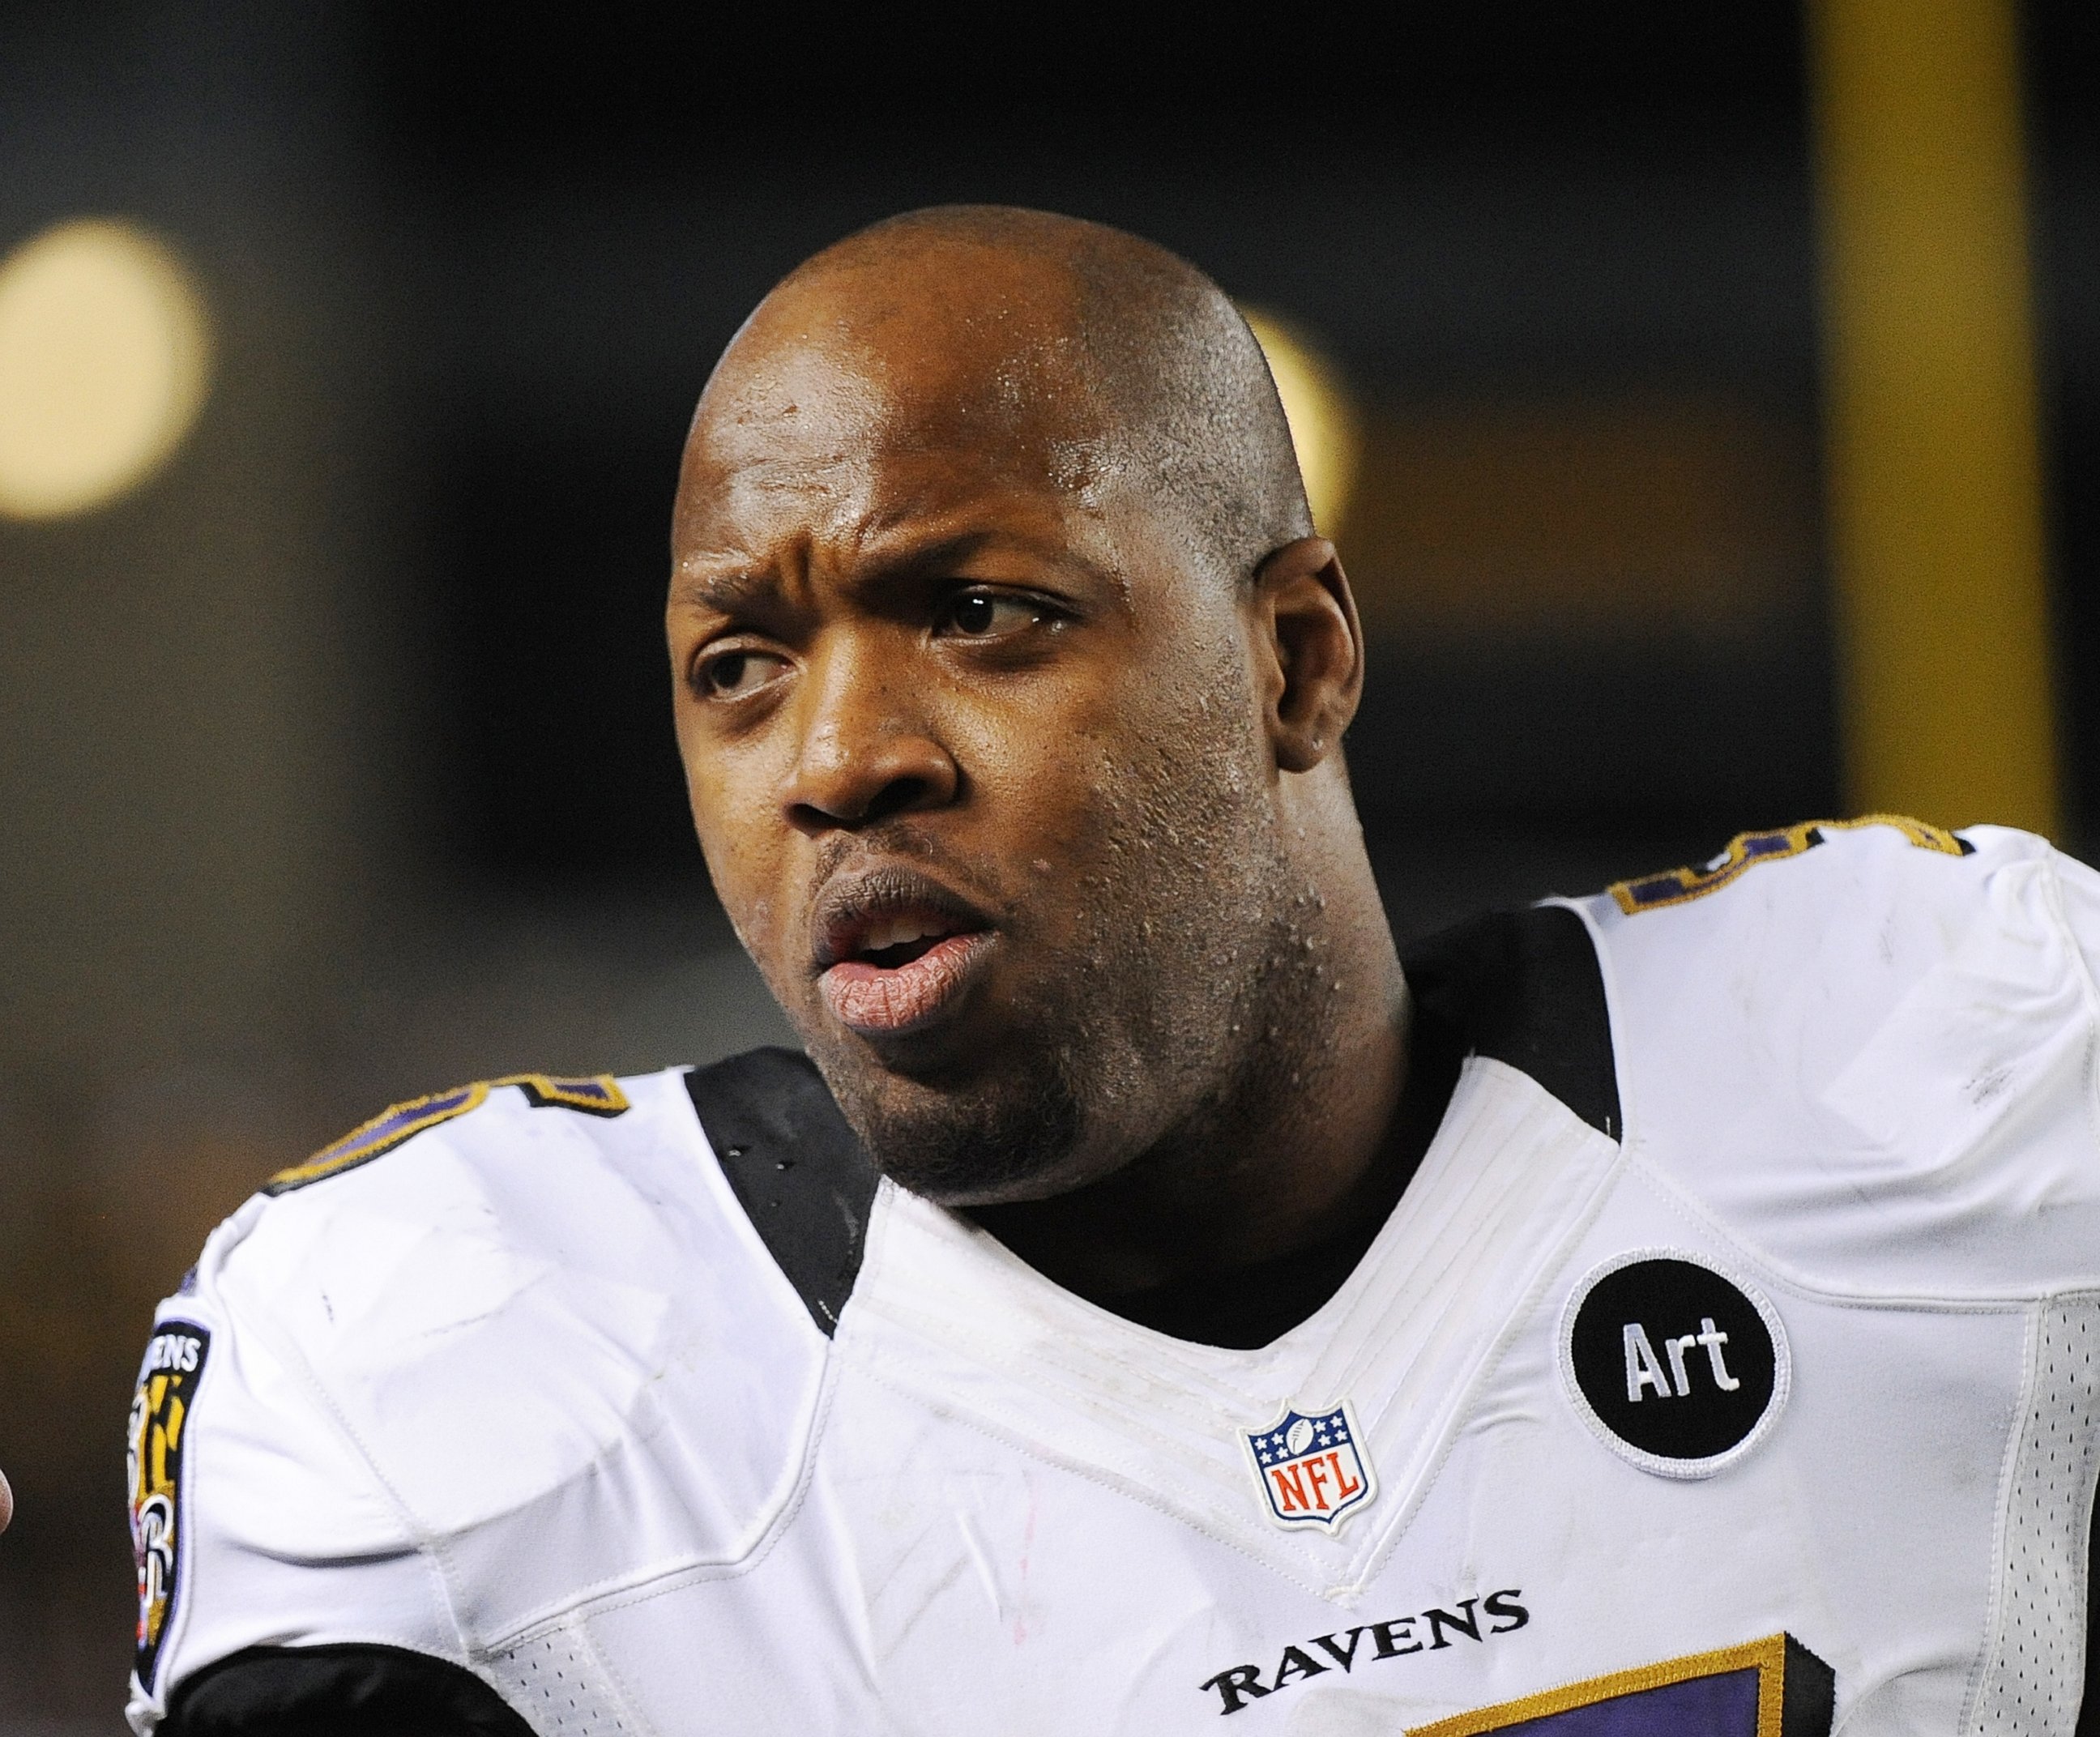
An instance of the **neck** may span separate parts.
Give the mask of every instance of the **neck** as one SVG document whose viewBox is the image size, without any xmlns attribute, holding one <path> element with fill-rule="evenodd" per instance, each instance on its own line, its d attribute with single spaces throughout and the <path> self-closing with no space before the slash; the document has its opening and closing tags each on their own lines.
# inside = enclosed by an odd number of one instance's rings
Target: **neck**
<svg viewBox="0 0 2100 1737">
<path fill-rule="evenodd" d="M 1374 1226 L 1391 1210 L 1413 1162 L 1398 1113 L 1408 1071 L 1410 1007 L 1405 984 L 1372 875 L 1358 846 L 1348 874 L 1308 879 L 1305 900 L 1281 919 L 1229 1077 L 1146 1150 L 1100 1181 L 1050 1199 L 971 1208 L 968 1215 L 1047 1277 L 1110 1307 L 1119 1297 L 1279 1259 Z"/>
</svg>

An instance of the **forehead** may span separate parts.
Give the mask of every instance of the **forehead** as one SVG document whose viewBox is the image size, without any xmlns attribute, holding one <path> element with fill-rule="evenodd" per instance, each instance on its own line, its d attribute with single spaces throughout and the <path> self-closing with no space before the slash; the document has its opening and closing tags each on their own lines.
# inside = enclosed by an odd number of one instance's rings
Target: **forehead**
<svg viewBox="0 0 2100 1737">
<path fill-rule="evenodd" d="M 1078 289 L 1066 276 L 981 249 L 828 274 L 777 290 L 738 336 L 704 395 L 686 449 L 678 509 L 682 535 L 704 520 L 869 510 L 878 496 L 1043 490 L 1082 496 L 1100 492 L 1109 463 L 1110 421 L 1078 330 Z"/>
</svg>

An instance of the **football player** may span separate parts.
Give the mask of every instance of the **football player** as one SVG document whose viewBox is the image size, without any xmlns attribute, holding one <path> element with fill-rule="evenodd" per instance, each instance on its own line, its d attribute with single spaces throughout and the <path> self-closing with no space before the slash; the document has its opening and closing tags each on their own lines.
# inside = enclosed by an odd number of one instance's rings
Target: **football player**
<svg viewBox="0 0 2100 1737">
<path fill-rule="evenodd" d="M 807 1047 L 633 1079 L 507 1076 L 398 1106 L 271 1181 L 216 1233 L 151 1338 L 130 1423 L 141 1620 L 130 1717 L 140 1737 L 316 1731 L 982 1734 L 1237 1731 L 1713 1737 L 2071 1732 L 2078 1712 L 2100 1373 L 2100 880 L 2027 835 L 1876 817 L 1745 835 L 1710 863 L 1479 920 L 1399 956 L 1367 863 L 1340 748 L 1364 677 L 1358 618 L 1335 548 L 1312 532 L 1284 419 L 1255 339 L 1215 284 L 1156 246 L 1061 217 L 977 207 L 910 214 L 839 243 L 779 285 L 730 343 L 700 399 L 679 479 L 667 619 L 678 732 L 699 835 L 724 906 Z"/>
</svg>

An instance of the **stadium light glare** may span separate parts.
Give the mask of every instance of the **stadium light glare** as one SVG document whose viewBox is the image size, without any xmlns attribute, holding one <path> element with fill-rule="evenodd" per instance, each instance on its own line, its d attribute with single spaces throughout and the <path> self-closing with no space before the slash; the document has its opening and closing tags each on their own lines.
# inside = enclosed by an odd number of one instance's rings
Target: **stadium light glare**
<svg viewBox="0 0 2100 1737">
<path fill-rule="evenodd" d="M 1266 355 L 1290 430 L 1316 527 L 1325 536 L 1339 534 L 1361 456 L 1358 417 L 1337 371 L 1299 328 L 1269 311 L 1245 306 L 1241 310 Z"/>
<path fill-rule="evenodd" d="M 210 338 L 204 302 L 188 271 L 165 244 L 132 224 L 107 219 L 77 219 L 57 225 L 21 244 L 0 265 L 0 516 L 43 520 L 85 512 L 112 500 L 142 483 L 168 458 L 192 426 L 207 392 Z"/>
</svg>

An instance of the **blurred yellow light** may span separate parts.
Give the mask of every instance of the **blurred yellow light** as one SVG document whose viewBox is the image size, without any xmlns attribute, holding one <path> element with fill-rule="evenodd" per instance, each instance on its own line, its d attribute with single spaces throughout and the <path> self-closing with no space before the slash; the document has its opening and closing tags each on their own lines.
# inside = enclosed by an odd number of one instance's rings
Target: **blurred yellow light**
<svg viewBox="0 0 2100 1737">
<path fill-rule="evenodd" d="M 1315 525 L 1321 535 L 1338 535 L 1359 464 L 1361 437 L 1357 417 L 1338 373 L 1300 329 L 1265 310 L 1241 310 L 1265 354 L 1290 430 Z"/>
<path fill-rule="evenodd" d="M 51 518 L 100 506 L 142 482 L 169 456 L 194 422 L 206 392 L 210 337 L 202 302 L 188 271 L 165 245 L 133 226 L 91 218 L 62 223 L 24 242 L 0 264 L 0 514 L 20 518 Z"/>
<path fill-rule="evenodd" d="M 2052 834 L 2062 820 L 2032 296 L 2026 132 L 2021 104 L 2022 15 L 2014 0 L 1818 0 L 1808 8 L 1822 232 L 1828 522 L 1848 803 L 1859 810 L 1981 818 Z"/>
</svg>

